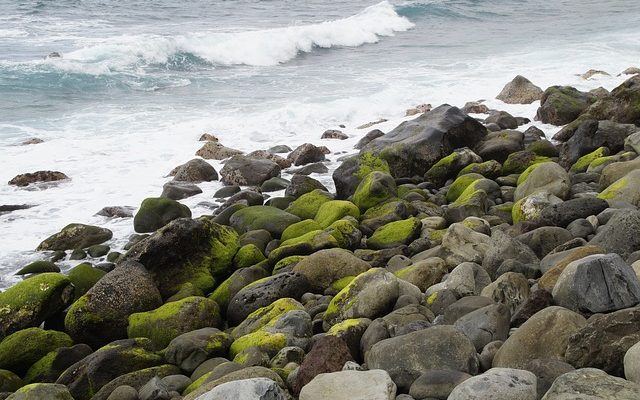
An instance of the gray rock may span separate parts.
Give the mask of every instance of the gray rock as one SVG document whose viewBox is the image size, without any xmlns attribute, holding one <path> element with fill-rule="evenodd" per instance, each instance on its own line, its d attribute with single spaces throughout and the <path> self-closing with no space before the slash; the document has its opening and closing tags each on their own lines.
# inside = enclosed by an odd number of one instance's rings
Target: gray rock
<svg viewBox="0 0 640 400">
<path fill-rule="evenodd" d="M 496 230 L 492 235 L 489 247 L 485 254 L 482 265 L 491 277 L 495 279 L 497 270 L 505 259 L 510 259 L 516 260 L 526 264 L 538 264 L 539 260 L 533 250 L 523 243 L 498 230 Z"/>
<path fill-rule="evenodd" d="M 176 375 L 171 375 L 163 377 L 162 380 L 167 386 L 170 391 L 175 391 L 181 393 L 192 383 L 191 379 L 184 375 L 178 374 Z"/>
<path fill-rule="evenodd" d="M 100 244 L 112 238 L 113 234 L 109 229 L 103 228 L 96 226 L 74 223 L 66 226 L 59 232 L 54 234 L 43 241 L 37 247 L 36 251 L 57 250 L 66 250 L 87 248 L 93 245 Z"/>
<path fill-rule="evenodd" d="M 522 132 L 511 130 L 499 130 L 501 131 L 492 132 L 487 135 L 486 138 L 477 145 L 474 150 L 483 160 L 495 160 L 502 163 L 507 159 L 510 154 L 524 149 L 524 136 Z"/>
<path fill-rule="evenodd" d="M 19 389 L 14 393 L 5 398 L 8 400 L 38 400 L 42 399 L 69 400 L 73 400 L 74 398 L 70 393 L 65 386 L 59 384 L 47 383 L 39 383 L 37 384 L 25 386 Z"/>
<path fill-rule="evenodd" d="M 337 400 L 394 400 L 396 393 L 396 386 L 387 372 L 379 369 L 365 371 L 359 371 L 349 370 L 317 375 L 313 380 L 303 387 L 299 397 L 300 400 L 324 400 L 328 399 Z"/>
<path fill-rule="evenodd" d="M 558 246 L 574 238 L 573 236 L 568 230 L 558 227 L 541 227 L 518 236 L 515 238 L 531 248 L 535 253 L 537 257 L 541 259 Z"/>
<path fill-rule="evenodd" d="M 160 196 L 174 200 L 178 200 L 186 198 L 202 193 L 202 190 L 196 185 L 192 183 L 174 180 L 166 183 L 163 186 L 163 190 Z"/>
<path fill-rule="evenodd" d="M 453 325 L 470 339 L 479 353 L 488 343 L 498 340 L 504 341 L 508 338 L 510 319 L 510 313 L 507 307 L 502 304 L 492 304 L 468 313 L 457 320 Z"/>
<path fill-rule="evenodd" d="M 205 159 L 223 160 L 228 158 L 234 156 L 242 154 L 240 150 L 229 148 L 225 146 L 218 142 L 211 141 L 207 141 L 194 155 L 199 156 Z"/>
<path fill-rule="evenodd" d="M 517 369 L 505 368 L 492 368 L 483 374 L 467 379 L 455 388 L 451 393 L 447 400 L 483 400 L 487 399 L 498 400 L 537 400 L 537 378 L 532 372 Z"/>
<path fill-rule="evenodd" d="M 132 218 L 133 216 L 134 207 L 120 206 L 109 206 L 101 209 L 96 215 L 103 216 L 109 218 Z"/>
<path fill-rule="evenodd" d="M 384 136 L 384 133 L 378 129 L 374 129 L 369 132 L 363 137 L 358 141 L 354 147 L 356 149 L 361 149 L 373 140 L 382 136 Z"/>
<path fill-rule="evenodd" d="M 637 400 L 640 396 L 640 385 L 623 379 L 611 376 L 600 370 L 592 368 L 583 368 L 563 374 L 556 379 L 549 390 L 541 400 L 609 399 L 622 400 Z"/>
<path fill-rule="evenodd" d="M 560 276 L 553 290 L 553 297 L 556 304 L 575 311 L 587 314 L 609 312 L 631 307 L 640 303 L 640 283 L 633 269 L 617 254 L 599 254 L 585 257 L 569 263 Z"/>
<path fill-rule="evenodd" d="M 484 288 L 480 295 L 482 296 L 490 298 L 497 302 L 505 304 L 511 313 L 514 313 L 515 311 L 529 296 L 530 291 L 528 281 L 523 274 L 514 272 L 506 272 L 498 277 L 494 282 Z"/>
<path fill-rule="evenodd" d="M 220 172 L 222 182 L 226 185 L 254 185 L 258 186 L 270 178 L 275 177 L 280 175 L 281 167 L 276 163 L 270 160 L 258 159 L 237 155 L 228 160 Z"/>
<path fill-rule="evenodd" d="M 253 378 L 233 381 L 221 384 L 204 394 L 196 398 L 196 400 L 221 400 L 226 399 L 249 400 L 287 400 L 286 393 L 275 381 L 265 378 Z"/>
<path fill-rule="evenodd" d="M 146 384 L 141 387 L 138 393 L 139 400 L 170 400 L 171 397 L 169 393 L 170 391 L 166 383 L 162 381 L 159 377 L 154 377 Z"/>
<path fill-rule="evenodd" d="M 484 347 L 479 355 L 479 359 L 481 371 L 486 371 L 492 368 L 493 358 L 494 360 L 495 355 L 504 342 L 502 341 L 494 341 L 489 343 Z"/>
<path fill-rule="evenodd" d="M 573 121 L 596 100 L 595 96 L 589 93 L 581 92 L 570 86 L 553 86 L 546 89 L 541 98 L 541 106 L 538 108 L 536 118 L 544 123 L 548 123 L 556 125 L 563 125 Z"/>
<path fill-rule="evenodd" d="M 138 400 L 138 391 L 132 387 L 127 385 L 123 385 L 115 389 L 109 396 L 106 400 Z"/>
<path fill-rule="evenodd" d="M 533 102 L 541 99 L 543 92 L 541 88 L 535 85 L 526 78 L 518 74 L 511 82 L 507 83 L 500 93 L 495 98 L 509 104 L 530 104 Z"/>
<path fill-rule="evenodd" d="M 516 119 L 512 115 L 505 111 L 500 111 L 496 112 L 493 112 L 490 116 L 485 119 L 484 123 L 487 124 L 495 123 L 502 129 L 515 129 L 518 127 L 518 123 Z"/>
<path fill-rule="evenodd" d="M 226 355 L 232 340 L 229 335 L 215 328 L 201 328 L 178 336 L 171 341 L 164 351 L 166 360 L 170 363 L 178 366 L 184 371 L 190 373 L 194 371 L 200 364 L 206 360 L 214 357 Z"/>
<path fill-rule="evenodd" d="M 626 259 L 629 255 L 635 251 L 640 250 L 640 211 L 632 210 L 621 210 L 616 212 L 604 227 L 600 228 L 595 236 L 589 243 L 593 245 L 601 246 L 611 253 L 616 253 Z"/>
<path fill-rule="evenodd" d="M 625 354 L 623 361 L 624 365 L 624 374 L 627 380 L 637 383 L 640 383 L 640 341 L 629 348 Z"/>
<path fill-rule="evenodd" d="M 170 175 L 174 176 L 174 180 L 178 181 L 193 182 L 195 183 L 205 181 L 213 181 L 218 180 L 218 175 L 214 167 L 203 159 L 196 158 L 191 160 L 186 163 L 175 168 Z"/>
<path fill-rule="evenodd" d="M 601 121 L 589 120 L 584 120 L 579 126 L 573 135 L 567 142 L 560 146 L 560 154 L 561 162 L 564 166 L 568 167 L 574 164 L 580 157 L 589 153 L 601 147 L 606 147 L 614 154 L 622 150 L 624 146 L 625 140 L 629 135 L 638 131 L 638 127 L 633 124 L 622 124 L 606 120 Z"/>
<path fill-rule="evenodd" d="M 409 393 L 413 398 L 419 399 L 423 399 L 427 398 L 431 399 L 446 400 L 454 388 L 472 376 L 463 372 L 448 370 L 430 370 L 418 377 L 411 386 Z"/>
<path fill-rule="evenodd" d="M 410 388 L 412 383 L 422 374 L 432 369 L 448 369 L 473 374 L 478 372 L 478 362 L 475 348 L 467 337 L 452 326 L 435 326 L 400 336 L 380 341 L 373 346 L 370 351 L 366 353 L 365 360 L 368 368 L 383 369 L 388 372 L 401 392 L 407 392 Z"/>
<path fill-rule="evenodd" d="M 460 298 L 471 295 L 478 296 L 486 286 L 491 283 L 491 279 L 486 270 L 476 263 L 468 262 L 463 262 L 454 268 L 449 274 L 445 282 L 445 287 L 453 291 Z"/>
<path fill-rule="evenodd" d="M 543 191 L 548 192 L 562 199 L 566 199 L 569 193 L 571 183 L 568 173 L 559 165 L 553 162 L 545 162 L 538 165 L 527 177 L 523 182 L 518 185 L 514 194 L 515 202 L 531 194 Z"/>
<path fill-rule="evenodd" d="M 306 143 L 299 146 L 292 152 L 288 155 L 287 159 L 291 161 L 294 165 L 298 166 L 321 161 L 325 160 L 325 156 L 323 151 L 321 148 L 309 143 Z"/>
<path fill-rule="evenodd" d="M 292 151 L 292 150 L 289 146 L 285 145 L 277 145 L 272 147 L 267 150 L 268 151 L 275 154 L 282 153 L 287 153 Z"/>
<path fill-rule="evenodd" d="M 536 359 L 529 362 L 524 368 L 526 370 L 535 374 L 537 378 L 537 387 L 538 399 L 542 398 L 549 389 L 557 377 L 576 369 L 568 363 L 555 359 Z"/>
</svg>

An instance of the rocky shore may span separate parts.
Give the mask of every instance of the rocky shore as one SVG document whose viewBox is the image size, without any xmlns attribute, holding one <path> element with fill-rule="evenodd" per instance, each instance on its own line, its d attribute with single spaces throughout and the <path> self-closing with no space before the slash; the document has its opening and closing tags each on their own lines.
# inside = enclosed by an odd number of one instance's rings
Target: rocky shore
<svg viewBox="0 0 640 400">
<path fill-rule="evenodd" d="M 109 218 L 130 218 L 136 232 L 122 250 L 109 247 L 113 232 L 101 226 L 70 224 L 38 245 L 43 258 L 17 271 L 26 278 L 0 293 L 0 399 L 153 400 L 281 399 L 418 400 L 493 400 L 640 399 L 640 74 L 629 68 L 627 80 L 614 89 L 583 92 L 568 86 L 538 87 L 519 75 L 496 97 L 508 105 L 541 102 L 535 119 L 558 127 L 552 141 L 524 118 L 473 101 L 461 107 L 422 104 L 406 112 L 411 118 L 390 131 L 370 130 L 355 146 L 357 153 L 343 156 L 332 174 L 335 192 L 310 175 L 327 174 L 328 147 L 306 143 L 294 149 L 284 145 L 248 153 L 224 146 L 214 135 L 204 134 L 198 157 L 173 169 L 160 197 L 145 198 L 139 208 L 105 207 L 99 214 Z M 211 214 L 195 218 L 181 200 L 203 192 L 198 183 L 218 180 L 226 186 L 212 194 Z M 36 171 L 18 176 L 8 184 L 24 187 L 74 178 L 57 171 Z M 323 142 L 350 137 L 334 128 L 318 136 Z M 86 260 L 62 273 L 59 261 Z M 6 205 L 1 210 L 8 213 L 29 205 Z M 225 160 L 218 172 L 207 160 Z"/>
</svg>

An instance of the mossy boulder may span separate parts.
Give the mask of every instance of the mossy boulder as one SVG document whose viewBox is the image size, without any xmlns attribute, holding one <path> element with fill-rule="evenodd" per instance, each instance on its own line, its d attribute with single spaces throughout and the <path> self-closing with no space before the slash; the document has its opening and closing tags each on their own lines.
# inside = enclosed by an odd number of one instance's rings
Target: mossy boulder
<svg viewBox="0 0 640 400">
<path fill-rule="evenodd" d="M 179 290 L 175 294 L 170 297 L 166 299 L 166 303 L 182 300 L 188 297 L 196 296 L 201 297 L 205 297 L 205 295 L 200 289 L 190 282 L 186 282 L 180 286 Z"/>
<path fill-rule="evenodd" d="M 315 230 L 321 230 L 322 228 L 315 220 L 311 219 L 306 219 L 288 226 L 282 234 L 281 240 L 284 241 L 298 237 Z"/>
<path fill-rule="evenodd" d="M 275 237 L 280 237 L 284 231 L 288 226 L 300 221 L 299 217 L 274 207 L 266 206 L 251 206 L 242 209 L 234 213 L 230 219 L 230 225 L 240 233 L 244 233 L 252 230 L 263 229 L 267 230 Z"/>
<path fill-rule="evenodd" d="M 606 147 L 599 147 L 599 148 L 581 157 L 571 166 L 570 171 L 574 173 L 586 172 L 588 168 L 592 162 L 599 158 L 605 157 L 609 155 L 609 149 Z"/>
<path fill-rule="evenodd" d="M 377 250 L 397 247 L 403 245 L 408 245 L 420 236 L 422 225 L 421 220 L 414 217 L 412 217 L 404 220 L 392 222 L 377 229 L 367 241 L 367 247 L 373 249 Z"/>
<path fill-rule="evenodd" d="M 562 200 L 552 194 L 545 191 L 534 193 L 519 200 L 514 203 L 511 209 L 512 222 L 515 224 L 525 221 L 534 222 L 540 222 L 544 220 L 542 212 L 545 208 L 562 202 Z"/>
<path fill-rule="evenodd" d="M 294 299 L 290 298 L 284 298 L 273 301 L 275 302 L 260 308 L 248 315 L 242 323 L 233 329 L 231 333 L 234 338 L 238 338 L 257 331 L 265 327 L 273 325 L 273 322 L 289 311 L 298 310 L 305 311 L 304 306 Z"/>
<path fill-rule="evenodd" d="M 69 309 L 65 318 L 65 329 L 75 341 L 87 344 L 95 348 L 115 340 L 125 338 L 127 333 L 128 318 L 132 313 L 148 311 L 159 307 L 162 303 L 162 299 L 150 275 L 142 265 L 130 261 L 119 266 L 100 279 L 88 292 L 73 303 Z"/>
<path fill-rule="evenodd" d="M 0 343 L 0 369 L 7 369 L 19 375 L 23 375 L 29 368 L 33 364 L 48 353 L 60 347 L 71 346 L 74 342 L 66 333 L 50 330 L 45 330 L 33 327 L 21 330 L 10 335 L 3 339 Z"/>
<path fill-rule="evenodd" d="M 302 174 L 294 174 L 291 179 L 291 180 L 286 189 L 284 195 L 290 197 L 297 198 L 307 193 L 317 190 L 328 191 L 328 189 L 318 180 Z"/>
<path fill-rule="evenodd" d="M 269 253 L 268 260 L 271 265 L 275 265 L 280 260 L 287 257 L 297 255 L 308 255 L 320 250 L 330 248 L 339 247 L 338 241 L 328 232 L 321 230 L 316 231 L 312 231 L 299 237 L 290 239 L 280 244 L 280 246 Z"/>
<path fill-rule="evenodd" d="M 297 263 L 308 256 L 296 256 L 292 256 L 286 257 L 276 263 L 272 271 L 272 275 L 276 275 L 280 273 L 287 272 L 291 272 Z"/>
<path fill-rule="evenodd" d="M 507 159 L 510 154 L 519 151 L 524 150 L 524 136 L 522 132 L 515 130 L 502 130 L 504 131 L 491 132 L 474 148 L 475 152 L 484 160 L 495 160 L 502 163 Z"/>
<path fill-rule="evenodd" d="M 449 187 L 446 194 L 446 199 L 450 202 L 454 202 L 465 190 L 469 185 L 477 180 L 484 178 L 483 175 L 476 173 L 468 173 L 470 174 L 459 175 L 455 180 Z"/>
<path fill-rule="evenodd" d="M 353 195 L 353 203 L 363 212 L 372 207 L 390 200 L 398 196 L 397 187 L 394 178 L 390 175 L 379 171 L 375 171 L 363 178 L 363 179 L 356 189 Z"/>
<path fill-rule="evenodd" d="M 268 272 L 263 268 L 257 265 L 256 265 L 235 271 L 231 276 L 221 283 L 209 297 L 210 298 L 218 303 L 223 312 L 226 311 L 230 301 L 241 289 L 251 283 L 266 277 L 268 276 Z"/>
<path fill-rule="evenodd" d="M 68 273 L 68 277 L 75 289 L 75 295 L 74 299 L 76 300 L 82 296 L 106 274 L 106 272 L 100 269 L 94 267 L 88 263 L 81 263 L 72 268 Z"/>
<path fill-rule="evenodd" d="M 551 158 L 558 157 L 560 153 L 557 147 L 552 143 L 548 140 L 537 140 L 533 142 L 526 145 L 525 150 L 532 152 L 538 156 L 547 157 Z"/>
<path fill-rule="evenodd" d="M 236 268 L 244 268 L 252 266 L 257 264 L 262 261 L 266 260 L 266 258 L 260 249 L 256 245 L 252 244 L 248 244 L 241 247 L 238 251 L 234 257 L 233 263 Z"/>
<path fill-rule="evenodd" d="M 537 165 L 535 169 L 531 170 L 523 181 L 519 181 L 513 197 L 517 201 L 531 194 L 542 191 L 546 191 L 562 199 L 567 199 L 571 186 L 569 175 L 561 166 L 553 162 L 544 162 Z"/>
<path fill-rule="evenodd" d="M 80 344 L 70 347 L 61 347 L 48 353 L 31 366 L 24 377 L 24 381 L 29 384 L 39 382 L 55 382 L 60 375 L 69 367 L 92 353 L 92 349 L 87 344 Z"/>
<path fill-rule="evenodd" d="M 362 237 L 362 233 L 358 228 L 357 221 L 348 219 L 341 219 L 336 221 L 324 230 L 331 235 L 337 242 L 339 247 L 345 249 L 352 249 L 356 248 L 360 245 Z"/>
<path fill-rule="evenodd" d="M 470 149 L 466 148 L 457 149 L 447 156 L 442 158 L 427 171 L 424 176 L 424 179 L 438 185 L 441 185 L 449 179 L 454 177 L 464 168 L 473 163 L 481 163 L 482 159 Z"/>
<path fill-rule="evenodd" d="M 448 273 L 447 265 L 440 260 L 436 262 L 426 260 L 422 260 L 400 269 L 394 272 L 394 275 L 399 278 L 415 285 L 423 292 L 424 292 L 431 286 L 440 282 L 444 276 Z"/>
<path fill-rule="evenodd" d="M 457 198 L 449 207 L 445 212 L 445 219 L 450 222 L 459 222 L 471 216 L 480 217 L 484 216 L 488 210 L 488 196 L 486 191 L 475 187 L 474 183 L 477 182 L 485 181 L 485 179 L 481 179 L 471 183 Z"/>
<path fill-rule="evenodd" d="M 4 369 L 0 369 L 0 393 L 5 392 L 14 392 L 24 385 L 23 381 L 19 376 L 12 372 Z"/>
<path fill-rule="evenodd" d="M 131 372 L 165 364 L 163 357 L 152 350 L 152 342 L 144 337 L 136 339 L 126 339 L 115 341 L 103 347 L 69 367 L 58 379 L 56 383 L 66 385 L 75 400 L 89 400 L 104 386 L 114 379 Z"/>
<path fill-rule="evenodd" d="M 630 161 L 635 159 L 637 155 L 635 152 L 623 152 L 625 153 L 596 158 L 592 161 L 587 169 L 587 172 L 592 173 L 603 173 L 605 168 L 610 165 L 619 162 L 623 162 Z"/>
<path fill-rule="evenodd" d="M 40 273 L 53 272 L 60 272 L 60 268 L 53 262 L 48 260 L 40 260 L 32 262 L 25 266 L 15 273 L 15 275 L 23 275 Z"/>
<path fill-rule="evenodd" d="M 240 381 L 255 378 L 266 378 L 276 383 L 281 388 L 285 388 L 286 386 L 283 381 L 277 373 L 271 369 L 259 366 L 245 368 L 231 372 L 219 378 L 208 381 L 203 380 L 203 381 L 198 380 L 188 387 L 184 392 L 185 396 L 183 400 L 195 400 L 202 397 L 205 394 L 211 391 L 218 386 L 228 382 Z"/>
<path fill-rule="evenodd" d="M 150 236 L 134 245 L 122 258 L 121 263 L 127 260 L 132 260 L 143 264 L 151 274 L 163 297 L 167 298 L 176 293 L 184 283 L 190 282 L 200 289 L 203 293 L 209 293 L 214 289 L 216 282 L 215 278 L 228 276 L 232 269 L 233 259 L 239 247 L 239 240 L 238 233 L 230 227 L 218 224 L 205 218 L 200 218 L 195 220 L 182 218 L 173 221 Z"/>
<path fill-rule="evenodd" d="M 219 306 L 215 301 L 202 297 L 193 296 L 177 301 L 171 302 L 151 311 L 131 314 L 128 319 L 127 333 L 130 338 L 143 337 L 151 339 L 153 346 L 157 349 L 165 348 L 173 339 L 181 334 L 194 330 L 207 327 L 219 327 L 221 320 Z"/>
<path fill-rule="evenodd" d="M 599 198 L 607 201 L 610 205 L 625 204 L 630 204 L 636 206 L 640 206 L 640 170 L 633 170 L 613 183 L 596 196 Z"/>
<path fill-rule="evenodd" d="M 321 294 L 335 282 L 349 276 L 356 276 L 364 272 L 371 267 L 368 263 L 354 256 L 350 251 L 342 249 L 328 249 L 321 250 L 303 259 L 297 263 L 293 270 L 307 277 L 313 290 Z"/>
<path fill-rule="evenodd" d="M 113 235 L 111 231 L 105 228 L 89 225 L 74 223 L 66 226 L 59 232 L 49 237 L 39 244 L 36 250 L 40 251 L 53 250 L 68 250 L 82 248 L 86 248 L 96 244 L 100 244 L 111 239 Z"/>
<path fill-rule="evenodd" d="M 60 273 L 43 273 L 20 282 L 0 293 L 0 338 L 25 328 L 38 326 L 45 320 L 67 307 L 74 300 L 74 288 L 69 279 Z"/>
<path fill-rule="evenodd" d="M 551 86 L 545 90 L 542 96 L 540 106 L 538 109 L 536 118 L 544 123 L 556 125 L 564 125 L 573 121 L 593 103 L 596 101 L 596 96 L 585 92 L 581 92 L 574 88 L 569 86 Z"/>
<path fill-rule="evenodd" d="M 50 383 L 36 383 L 24 386 L 19 389 L 13 394 L 6 398 L 9 400 L 41 400 L 45 399 L 58 400 L 74 400 L 74 398 L 66 387 L 62 385 Z"/>
<path fill-rule="evenodd" d="M 551 160 L 545 156 L 540 156 L 530 151 L 524 150 L 522 151 L 514 152 L 507 157 L 503 164 L 503 175 L 515 174 L 519 174 L 523 172 L 530 166 L 537 163 L 546 162 Z"/>
<path fill-rule="evenodd" d="M 377 171 L 385 173 L 390 173 L 389 165 L 386 160 L 374 154 L 370 151 L 362 151 L 359 155 L 348 158 L 335 170 L 332 177 L 335 184 L 336 190 L 337 198 L 341 199 L 345 199 L 349 197 L 353 194 L 360 183 L 364 178 L 372 172 Z"/>
<path fill-rule="evenodd" d="M 328 192 L 318 189 L 316 189 L 299 197 L 288 205 L 289 206 L 284 210 L 289 213 L 298 216 L 301 220 L 315 218 L 319 208 L 324 203 L 333 200 L 333 196 Z"/>
<path fill-rule="evenodd" d="M 191 212 L 188 207 L 174 200 L 167 198 L 159 197 L 157 198 L 148 198 L 144 200 L 134 218 L 134 231 L 141 233 L 153 232 L 166 225 L 173 220 L 180 218 L 191 218 Z"/>
<path fill-rule="evenodd" d="M 494 179 L 501 175 L 502 169 L 502 164 L 495 160 L 490 160 L 480 163 L 474 163 L 470 164 L 462 169 L 457 175 L 460 176 L 467 174 L 479 174 L 489 179 Z"/>
<path fill-rule="evenodd" d="M 358 208 L 355 204 L 345 200 L 332 200 L 321 205 L 314 219 L 323 229 L 329 226 L 336 221 L 341 219 L 347 216 L 351 216 L 357 219 L 360 217 L 360 212 Z"/>
</svg>

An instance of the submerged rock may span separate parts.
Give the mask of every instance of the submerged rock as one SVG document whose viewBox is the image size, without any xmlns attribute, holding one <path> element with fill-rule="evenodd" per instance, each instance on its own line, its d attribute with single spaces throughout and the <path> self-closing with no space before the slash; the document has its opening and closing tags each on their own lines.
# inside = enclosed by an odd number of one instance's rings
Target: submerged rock
<svg viewBox="0 0 640 400">
<path fill-rule="evenodd" d="M 18 175 L 11 179 L 8 183 L 10 185 L 14 185 L 20 187 L 25 187 L 31 184 L 40 183 L 53 182 L 70 179 L 69 177 L 63 173 L 58 171 L 39 171 L 32 173 L 27 173 Z"/>
</svg>

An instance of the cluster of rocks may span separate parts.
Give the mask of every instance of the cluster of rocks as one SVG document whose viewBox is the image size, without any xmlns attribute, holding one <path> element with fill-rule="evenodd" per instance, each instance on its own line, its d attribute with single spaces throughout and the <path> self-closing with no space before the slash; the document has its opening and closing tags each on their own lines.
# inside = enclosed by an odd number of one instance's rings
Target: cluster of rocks
<svg viewBox="0 0 640 400">
<path fill-rule="evenodd" d="M 441 105 L 387 132 L 371 131 L 356 145 L 360 152 L 345 159 L 333 173 L 335 194 L 304 172 L 323 171 L 326 150 L 308 143 L 292 150 L 283 146 L 247 155 L 226 153 L 226 163 L 219 173 L 205 161 L 198 158 L 176 168 L 161 197 L 145 199 L 133 219 L 136 235 L 121 254 L 104 245 L 113 235 L 104 228 L 73 223 L 41 243 L 37 250 L 54 252 L 56 261 L 72 250 L 107 256 L 108 264 L 80 264 L 63 275 L 53 261 L 39 261 L 20 270 L 27 278 L 0 294 L 0 398 L 17 399 L 138 400 L 289 399 L 451 399 L 639 399 L 640 393 L 640 78 L 637 74 L 606 95 L 555 86 L 539 92 L 526 78 L 516 77 L 499 96 L 507 103 L 542 101 L 536 117 L 546 123 L 565 124 L 552 144 L 537 128 L 517 129 L 527 121 L 473 102 L 464 107 L 469 112 L 490 114 L 480 121 L 454 106 Z M 211 215 L 193 219 L 189 209 L 177 201 L 193 191 L 190 183 L 220 178 L 226 186 L 214 195 L 223 202 Z M 122 215 L 131 210 L 109 207 L 103 215 Z M 265 198 L 271 188 L 285 189 L 285 196 Z M 279 173 L 289 167 L 297 171 L 290 180 L 283 180 Z M 216 138 L 208 135 L 209 148 L 221 149 Z M 329 132 L 327 138 L 341 138 L 337 132 Z"/>
</svg>

